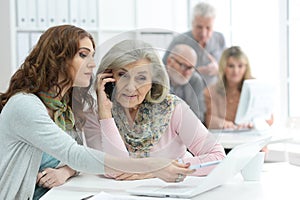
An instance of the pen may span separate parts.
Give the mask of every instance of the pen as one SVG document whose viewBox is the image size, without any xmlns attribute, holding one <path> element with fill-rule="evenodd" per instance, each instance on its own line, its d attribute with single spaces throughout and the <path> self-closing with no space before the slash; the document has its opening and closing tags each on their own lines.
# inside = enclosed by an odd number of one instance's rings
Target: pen
<svg viewBox="0 0 300 200">
<path fill-rule="evenodd" d="M 189 169 L 197 169 L 210 166 L 218 164 L 222 161 L 218 160 L 216 161 L 208 162 L 200 164 L 190 166 Z"/>
<path fill-rule="evenodd" d="M 80 200 L 86 200 L 91 198 L 95 195 L 91 195 L 86 197 L 85 197 Z"/>
</svg>

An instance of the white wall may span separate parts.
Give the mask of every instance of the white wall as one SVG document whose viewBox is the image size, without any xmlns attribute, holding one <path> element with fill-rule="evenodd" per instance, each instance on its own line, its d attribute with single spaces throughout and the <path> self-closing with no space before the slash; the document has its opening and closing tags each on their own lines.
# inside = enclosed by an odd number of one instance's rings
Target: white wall
<svg viewBox="0 0 300 200">
<path fill-rule="evenodd" d="M 4 91 L 7 87 L 12 73 L 12 67 L 14 64 L 15 57 L 12 57 L 14 49 L 13 50 L 14 41 L 15 41 L 13 32 L 14 28 L 11 23 L 14 21 L 13 15 L 11 15 L 11 13 L 12 1 L 0 1 L 0 25 L 1 29 L 0 36 L 0 42 L 1 46 L 0 51 L 0 92 Z"/>
<path fill-rule="evenodd" d="M 217 8 L 217 15 L 215 29 L 224 33 L 226 40 L 227 46 L 238 45 L 242 47 L 249 57 L 254 76 L 259 79 L 264 79 L 275 83 L 278 89 L 276 101 L 276 121 L 282 121 L 287 115 L 287 72 L 286 25 L 284 20 L 286 7 L 286 1 L 278 0 L 247 0 L 209 0 Z M 99 0 L 99 26 L 102 30 L 95 30 L 99 35 L 99 45 L 113 36 L 125 31 L 140 28 L 159 28 L 170 29 L 175 32 L 183 32 L 189 29 L 190 23 L 190 18 L 188 15 L 192 7 L 200 1 L 196 0 L 130 0 Z M 0 92 L 6 88 L 13 70 L 16 66 L 15 50 L 15 21 L 13 9 L 15 0 L 8 1 L 0 1 L 0 20 L 1 30 L 0 41 L 3 46 L 0 50 L 1 61 L 0 84 Z M 296 72 L 294 77 L 298 78 Z"/>
<path fill-rule="evenodd" d="M 300 70 L 300 61 L 299 57 L 300 47 L 300 37 L 299 39 L 300 31 L 300 11 L 299 13 L 300 7 L 300 1 L 298 0 L 289 0 L 289 12 L 288 23 L 289 27 L 288 31 L 289 37 L 289 45 L 288 49 L 289 53 L 289 80 L 288 79 L 289 87 L 289 91 L 290 97 L 289 102 L 290 106 L 289 109 L 289 113 L 291 117 L 296 117 L 300 118 L 300 99 L 299 88 L 300 82 L 299 78 Z"/>
<path fill-rule="evenodd" d="M 282 113 L 286 112 L 286 107 L 281 107 L 281 92 L 280 90 L 282 82 L 281 77 L 281 67 L 287 67 L 281 65 L 281 55 L 282 53 L 280 48 L 282 35 L 280 35 L 281 24 L 279 23 L 280 9 L 279 1 L 269 0 L 254 0 L 248 1 L 232 0 L 232 45 L 239 45 L 249 57 L 252 72 L 255 78 L 271 82 L 276 86 L 275 111 L 275 122 L 281 122 L 283 117 Z"/>
</svg>

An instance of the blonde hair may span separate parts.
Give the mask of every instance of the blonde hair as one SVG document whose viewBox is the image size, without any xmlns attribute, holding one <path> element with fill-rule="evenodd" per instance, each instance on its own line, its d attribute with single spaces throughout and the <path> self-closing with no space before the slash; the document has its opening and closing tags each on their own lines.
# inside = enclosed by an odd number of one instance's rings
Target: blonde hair
<svg viewBox="0 0 300 200">
<path fill-rule="evenodd" d="M 153 65 L 152 70 L 152 85 L 151 89 L 146 96 L 145 99 L 150 102 L 155 103 L 159 103 L 163 101 L 169 92 L 169 80 L 168 75 L 164 66 L 159 56 L 154 47 L 151 46 L 151 45 L 140 40 L 125 40 L 118 43 L 111 48 L 104 56 L 101 61 L 97 74 L 104 72 L 106 69 L 117 70 L 124 66 L 140 60 L 145 59 L 149 61 Z"/>
<path fill-rule="evenodd" d="M 241 82 L 239 86 L 239 90 L 241 91 L 244 80 L 251 79 L 253 79 L 251 72 L 251 69 L 248 57 L 247 56 L 242 50 L 240 47 L 236 46 L 233 46 L 223 51 L 222 55 L 219 62 L 219 80 L 217 84 L 217 91 L 225 96 L 224 85 L 226 89 L 227 87 L 227 80 L 225 74 L 225 69 L 227 65 L 227 62 L 230 57 L 232 57 L 236 59 L 241 60 L 243 59 L 246 63 L 246 70 Z"/>
</svg>

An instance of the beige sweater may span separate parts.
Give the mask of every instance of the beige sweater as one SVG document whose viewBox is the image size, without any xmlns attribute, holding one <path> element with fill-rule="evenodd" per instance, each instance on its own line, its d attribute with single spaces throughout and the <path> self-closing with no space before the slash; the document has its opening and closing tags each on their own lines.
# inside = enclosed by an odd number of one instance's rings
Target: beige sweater
<svg viewBox="0 0 300 200">
<path fill-rule="evenodd" d="M 204 90 L 204 95 L 206 107 L 205 124 L 207 128 L 214 129 L 219 129 L 223 128 L 224 120 L 234 122 L 240 98 L 241 92 L 229 93 L 228 92 L 224 95 L 218 92 L 215 85 L 209 87 Z M 273 124 L 274 118 L 271 114 L 271 118 L 266 120 L 266 121 L 270 126 Z"/>
<path fill-rule="evenodd" d="M 234 94 L 230 94 L 224 95 L 219 93 L 216 88 L 216 84 L 205 89 L 204 94 L 206 106 L 206 117 L 205 115 L 206 127 L 216 129 L 220 128 L 224 128 L 223 127 L 224 120 L 230 121 L 234 121 L 236 114 L 239 101 L 240 97 L 240 92 Z"/>
</svg>

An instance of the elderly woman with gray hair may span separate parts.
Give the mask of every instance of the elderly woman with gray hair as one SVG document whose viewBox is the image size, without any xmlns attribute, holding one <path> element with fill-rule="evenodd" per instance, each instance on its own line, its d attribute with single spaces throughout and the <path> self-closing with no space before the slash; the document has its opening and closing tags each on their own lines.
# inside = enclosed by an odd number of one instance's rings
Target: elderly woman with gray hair
<svg viewBox="0 0 300 200">
<path fill-rule="evenodd" d="M 99 117 L 98 128 L 102 131 L 100 136 L 99 132 L 86 129 L 86 139 L 88 146 L 101 150 L 105 149 L 117 156 L 128 156 L 137 158 L 150 157 L 157 157 L 168 158 L 193 165 L 211 161 L 221 160 L 225 157 L 224 149 L 212 135 L 208 131 L 185 102 L 178 97 L 169 93 L 169 81 L 166 70 L 154 48 L 145 42 L 137 40 L 125 40 L 112 47 L 103 58 L 97 73 L 98 78 L 97 89 L 99 91 L 103 90 L 103 84 L 107 92 L 107 96 L 98 96 L 98 103 Z M 146 174 L 124 173 L 113 177 L 122 180 L 130 180 L 154 177 L 151 173 Z M 206 175 L 213 169 L 213 166 L 204 168 L 198 169 L 192 174 L 197 176 Z M 109 139 L 112 135 L 121 136 L 123 143 Z M 106 107 L 112 105 L 111 113 Z M 97 122 L 91 118 L 88 120 L 93 120 L 94 127 Z"/>
</svg>

